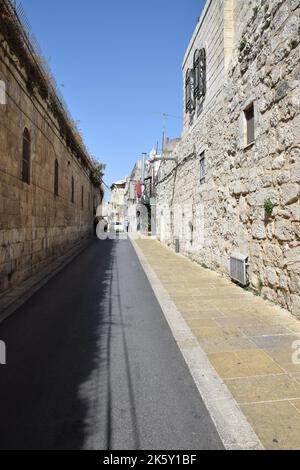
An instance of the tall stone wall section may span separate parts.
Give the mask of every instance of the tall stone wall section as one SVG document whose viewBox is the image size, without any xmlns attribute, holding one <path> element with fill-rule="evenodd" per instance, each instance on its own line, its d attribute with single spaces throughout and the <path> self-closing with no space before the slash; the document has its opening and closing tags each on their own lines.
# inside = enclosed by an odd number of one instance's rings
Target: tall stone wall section
<svg viewBox="0 0 300 470">
<path fill-rule="evenodd" d="M 30 93 L 26 86 L 27 76 L 15 57 L 6 55 L 0 49 L 0 80 L 5 88 L 5 104 L 0 104 L 0 277 L 0 293 L 13 287 L 42 269 L 49 263 L 92 235 L 94 212 L 102 197 L 99 190 L 92 184 L 90 173 L 72 153 L 60 133 L 58 123 L 49 110 L 47 105 L 38 94 Z M 30 132 L 31 146 L 30 185 L 22 182 L 22 156 L 23 134 L 25 127 Z M 59 166 L 59 182 L 58 197 L 54 193 L 54 171 L 56 158 Z M 71 182 L 74 177 L 74 203 L 71 202 Z"/>
<path fill-rule="evenodd" d="M 300 77 L 300 2 L 295 0 L 254 0 L 245 12 L 245 1 L 235 0 L 233 4 L 233 48 L 229 65 L 215 98 L 190 127 L 185 127 L 181 142 L 177 147 L 173 156 L 178 156 L 178 164 L 170 163 L 162 165 L 158 187 L 158 234 L 167 244 L 172 244 L 184 225 L 185 235 L 181 242 L 181 251 L 196 261 L 225 275 L 229 275 L 229 258 L 232 253 L 238 252 L 249 256 L 249 276 L 250 286 L 255 292 L 300 316 Z M 254 103 L 256 136 L 254 144 L 247 146 L 243 140 L 244 135 L 243 122 L 244 111 L 250 103 Z M 199 156 L 205 149 L 206 173 L 206 184 L 200 185 Z M 266 214 L 265 204 L 269 199 L 274 206 L 272 214 Z M 185 205 L 180 216 L 174 214 L 176 205 Z M 225 47 L 224 56 L 220 58 L 222 63 L 225 59 Z M 169 203 L 170 211 L 164 204 Z"/>
</svg>

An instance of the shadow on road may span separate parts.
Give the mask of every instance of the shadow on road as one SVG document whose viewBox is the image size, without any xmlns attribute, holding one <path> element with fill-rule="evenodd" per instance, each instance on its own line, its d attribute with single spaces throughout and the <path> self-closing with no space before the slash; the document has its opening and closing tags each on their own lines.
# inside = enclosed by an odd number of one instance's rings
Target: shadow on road
<svg viewBox="0 0 300 470">
<path fill-rule="evenodd" d="M 0 338 L 7 343 L 7 366 L 0 368 L 0 449 L 71 449 L 92 448 L 110 449 L 112 445 L 112 426 L 111 353 L 112 328 L 115 322 L 122 329 L 124 353 L 127 368 L 128 386 L 135 446 L 139 448 L 139 442 L 133 390 L 126 337 L 122 323 L 124 322 L 120 295 L 112 292 L 118 284 L 118 272 L 115 254 L 116 241 L 101 242 L 95 240 L 89 248 L 54 278 L 11 317 L 0 326 Z M 119 315 L 114 317 L 112 302 L 116 294 L 119 308 Z"/>
</svg>

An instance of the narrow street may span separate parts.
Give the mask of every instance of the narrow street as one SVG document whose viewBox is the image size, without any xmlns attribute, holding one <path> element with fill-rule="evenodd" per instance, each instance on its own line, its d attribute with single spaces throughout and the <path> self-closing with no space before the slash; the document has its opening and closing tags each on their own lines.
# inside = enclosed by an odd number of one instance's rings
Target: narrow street
<svg viewBox="0 0 300 470">
<path fill-rule="evenodd" d="M 14 314 L 0 325 L 1 338 L 7 345 L 7 366 L 0 370 L 0 449 L 132 449 L 194 449 L 222 449 L 222 444 L 195 385 L 137 257 L 129 241 L 95 241 L 89 247 Z"/>
</svg>

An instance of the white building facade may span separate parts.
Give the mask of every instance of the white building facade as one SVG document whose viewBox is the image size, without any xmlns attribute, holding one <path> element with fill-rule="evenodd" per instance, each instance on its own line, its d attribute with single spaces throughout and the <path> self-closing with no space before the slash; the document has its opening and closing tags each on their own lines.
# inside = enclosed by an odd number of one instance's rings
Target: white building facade
<svg viewBox="0 0 300 470">
<path fill-rule="evenodd" d="M 296 0 L 208 0 L 183 60 L 183 83 L 184 93 L 182 138 L 171 155 L 178 160 L 161 164 L 157 185 L 157 237 L 168 245 L 175 246 L 176 237 L 180 239 L 180 251 L 202 265 L 228 276 L 232 275 L 230 261 L 236 255 L 245 260 L 249 285 L 255 292 L 300 316 L 300 64 L 299 32 L 300 14 L 300 2 Z"/>
</svg>

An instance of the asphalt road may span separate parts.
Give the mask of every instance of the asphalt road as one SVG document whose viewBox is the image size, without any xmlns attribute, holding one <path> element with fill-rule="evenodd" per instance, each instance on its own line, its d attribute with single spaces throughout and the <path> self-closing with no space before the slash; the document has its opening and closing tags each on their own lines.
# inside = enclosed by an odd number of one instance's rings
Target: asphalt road
<svg viewBox="0 0 300 470">
<path fill-rule="evenodd" d="M 136 255 L 129 241 L 96 241 L 89 247 L 14 314 L 0 325 L 0 339 L 7 343 L 7 366 L 0 366 L 0 449 L 37 449 L 174 450 L 221 449 L 222 444 L 194 383 Z"/>
</svg>

